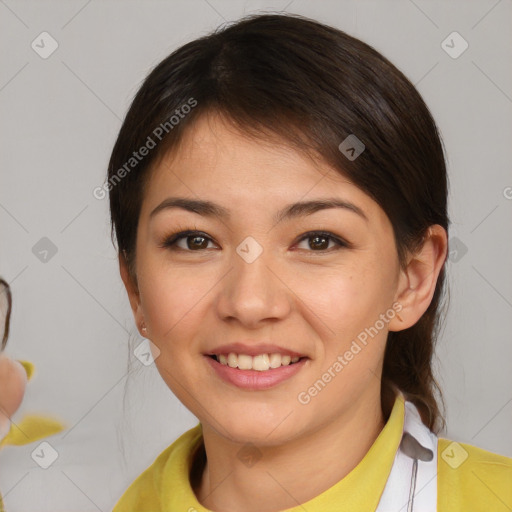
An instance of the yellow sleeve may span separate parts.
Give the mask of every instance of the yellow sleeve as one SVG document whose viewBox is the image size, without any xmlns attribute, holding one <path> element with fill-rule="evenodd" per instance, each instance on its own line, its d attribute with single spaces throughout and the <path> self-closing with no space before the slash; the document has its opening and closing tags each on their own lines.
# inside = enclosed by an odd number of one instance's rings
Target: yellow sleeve
<svg viewBox="0 0 512 512">
<path fill-rule="evenodd" d="M 148 467 L 134 480 L 114 506 L 112 512 L 139 512 L 143 511 L 160 512 L 162 508 L 160 497 L 160 489 L 163 471 L 168 459 L 173 446 L 171 445 L 161 452 L 151 465 Z"/>
<path fill-rule="evenodd" d="M 464 443 L 459 443 L 440 438 L 438 445 L 438 512 L 464 511 L 483 512 L 510 512 L 512 508 L 512 458 L 505 457 Z"/>
<path fill-rule="evenodd" d="M 130 485 L 115 505 L 112 512 L 135 512 L 145 510 L 157 512 L 161 510 L 158 490 L 155 487 L 152 472 L 146 470 Z"/>
</svg>

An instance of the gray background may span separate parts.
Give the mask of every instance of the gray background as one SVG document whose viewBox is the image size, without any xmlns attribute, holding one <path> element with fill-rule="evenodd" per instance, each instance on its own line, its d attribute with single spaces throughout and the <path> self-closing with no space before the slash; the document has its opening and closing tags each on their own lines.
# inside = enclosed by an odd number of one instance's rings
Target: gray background
<svg viewBox="0 0 512 512">
<path fill-rule="evenodd" d="M 103 183 L 109 155 L 127 106 L 148 71 L 176 47 L 244 14 L 261 10 L 299 13 L 336 26 L 375 46 L 416 84 L 438 123 L 447 149 L 450 184 L 451 235 L 459 252 L 452 254 L 448 266 L 451 300 L 449 316 L 439 344 L 438 376 L 446 397 L 448 429 L 444 436 L 512 457 L 512 278 L 512 207 L 511 142 L 512 138 L 511 1 L 372 1 L 274 2 L 213 0 L 167 1 L 0 1 L 0 34 L 2 62 L 0 73 L 1 140 L 0 165 L 0 273 L 13 287 L 14 307 L 8 355 L 34 362 L 37 370 L 14 422 L 27 413 L 50 413 L 65 421 L 70 429 L 47 440 L 60 456 L 47 470 L 40 468 L 30 456 L 40 442 L 20 447 L 6 447 L 0 454 L 0 485 L 8 511 L 109 511 L 127 486 L 178 436 L 197 422 L 168 390 L 153 365 L 145 368 L 132 353 L 140 341 L 118 271 L 117 258 L 109 237 L 108 200 L 96 200 L 91 191 Z M 41 58 L 30 45 L 46 30 L 60 45 L 48 59 Z M 469 48 L 455 60 L 440 45 L 455 30 L 469 43 Z M 42 262 L 34 247 L 45 236 L 58 250 Z"/>
</svg>

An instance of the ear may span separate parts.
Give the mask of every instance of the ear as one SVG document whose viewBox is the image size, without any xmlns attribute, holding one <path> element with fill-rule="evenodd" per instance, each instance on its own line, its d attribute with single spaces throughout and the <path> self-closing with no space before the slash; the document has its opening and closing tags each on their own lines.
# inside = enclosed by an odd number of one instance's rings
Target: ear
<svg viewBox="0 0 512 512">
<path fill-rule="evenodd" d="M 412 326 L 420 319 L 431 303 L 435 290 L 438 277 L 447 256 L 447 232 L 442 226 L 436 224 L 429 227 L 421 247 L 411 256 L 405 269 L 401 270 L 395 299 L 402 307 L 398 312 L 402 322 L 396 315 L 389 323 L 389 331 L 400 331 Z"/>
<path fill-rule="evenodd" d="M 141 330 L 141 326 L 144 320 L 141 305 L 138 287 L 133 278 L 130 274 L 127 261 L 122 251 L 119 251 L 119 264 L 121 277 L 127 292 L 131 308 L 133 313 L 136 326 L 141 336 L 145 337 Z"/>
</svg>

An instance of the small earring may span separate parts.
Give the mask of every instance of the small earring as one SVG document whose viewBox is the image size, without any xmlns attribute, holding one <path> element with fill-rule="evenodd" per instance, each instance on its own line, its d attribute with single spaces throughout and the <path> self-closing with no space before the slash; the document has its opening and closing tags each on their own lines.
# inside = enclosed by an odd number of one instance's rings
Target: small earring
<svg viewBox="0 0 512 512">
<path fill-rule="evenodd" d="M 147 329 L 143 321 L 141 328 L 141 330 L 146 333 L 147 333 Z"/>
</svg>

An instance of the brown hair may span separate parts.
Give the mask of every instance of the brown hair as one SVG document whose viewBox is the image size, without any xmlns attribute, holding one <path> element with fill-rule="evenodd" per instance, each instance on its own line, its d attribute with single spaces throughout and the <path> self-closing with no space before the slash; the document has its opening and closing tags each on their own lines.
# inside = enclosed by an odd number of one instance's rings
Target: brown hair
<svg viewBox="0 0 512 512">
<path fill-rule="evenodd" d="M 442 143 L 434 120 L 417 90 L 399 70 L 371 46 L 337 29 L 298 15 L 263 14 L 249 16 L 178 48 L 151 71 L 135 96 L 121 128 L 110 159 L 106 186 L 109 191 L 113 243 L 115 234 L 119 249 L 126 261 L 135 286 L 135 248 L 138 220 L 145 186 L 152 166 L 181 140 L 183 134 L 199 117 L 211 112 L 219 113 L 249 136 L 283 140 L 298 150 L 311 155 L 316 154 L 374 199 L 386 213 L 392 223 L 400 265 L 404 266 L 408 252 L 418 249 L 429 226 L 438 223 L 448 231 L 447 200 L 447 177 Z M 432 360 L 440 322 L 445 269 L 443 264 L 431 304 L 416 325 L 402 331 L 389 333 L 383 367 L 381 402 L 386 417 L 392 404 L 392 387 L 398 387 L 416 404 L 425 423 L 433 430 L 442 418 L 438 404 L 441 393 L 433 375 Z M 348 159 L 338 147 L 352 133 L 365 144 L 365 149 L 355 160 Z M 144 146 L 152 147 L 144 158 L 134 161 L 133 152 Z"/>
<path fill-rule="evenodd" d="M 5 280 L 0 277 L 0 294 L 5 292 L 7 299 L 7 309 L 5 315 L 3 334 L 2 338 L 0 351 L 4 350 L 8 340 L 10 325 L 10 321 L 12 305 L 12 299 L 11 290 L 9 284 Z"/>
</svg>

